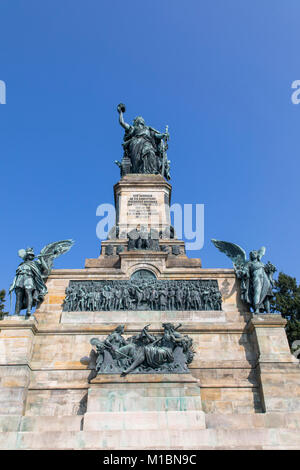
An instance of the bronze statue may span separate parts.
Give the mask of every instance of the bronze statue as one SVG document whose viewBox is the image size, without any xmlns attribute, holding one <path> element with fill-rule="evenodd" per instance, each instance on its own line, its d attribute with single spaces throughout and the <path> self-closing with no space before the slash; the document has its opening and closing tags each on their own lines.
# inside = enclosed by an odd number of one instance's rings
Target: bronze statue
<svg viewBox="0 0 300 470">
<path fill-rule="evenodd" d="M 146 325 L 140 333 L 125 340 L 122 335 L 124 331 L 124 325 L 119 325 L 103 342 L 96 338 L 92 338 L 90 342 L 92 346 L 96 346 L 96 351 L 92 350 L 90 354 L 89 367 L 91 370 L 89 381 L 98 374 L 113 373 L 120 373 L 122 377 L 132 372 L 137 373 L 185 373 L 189 372 L 188 366 L 192 361 L 194 356 L 194 352 L 192 348 L 192 340 L 190 337 L 181 335 L 177 330 L 183 325 L 179 324 L 176 328 L 172 323 L 164 323 L 163 326 L 164 331 L 162 336 L 157 337 L 149 332 L 149 325 Z"/>
<path fill-rule="evenodd" d="M 123 113 L 125 112 L 125 105 L 121 103 L 118 106 L 119 120 L 120 124 L 125 130 L 124 140 L 123 144 L 124 154 L 122 162 L 114 161 L 121 168 L 121 176 L 128 173 L 149 174 L 160 174 L 170 180 L 169 167 L 169 162 L 167 159 L 166 151 L 168 146 L 167 142 L 169 138 L 168 126 L 165 133 L 161 133 L 153 128 L 146 125 L 144 119 L 140 116 L 136 117 L 131 125 L 124 121 Z"/>
<path fill-rule="evenodd" d="M 238 245 L 228 242 L 212 239 L 213 244 L 222 252 L 226 254 L 233 262 L 235 271 L 237 276 L 241 281 L 241 299 L 252 307 L 256 315 L 265 311 L 270 314 L 270 300 L 274 295 L 272 291 L 273 285 L 273 275 L 276 271 L 275 266 L 270 263 L 264 264 L 261 260 L 265 253 L 266 250 L 264 246 L 259 250 L 254 250 L 250 252 L 249 261 L 247 261 L 245 251 Z"/>
<path fill-rule="evenodd" d="M 74 243 L 73 240 L 62 240 L 64 241 L 54 242 L 44 247 L 36 260 L 33 248 L 22 249 L 18 251 L 18 255 L 24 260 L 18 267 L 16 271 L 16 275 L 9 289 L 10 295 L 14 289 L 16 294 L 15 315 L 19 315 L 22 309 L 26 309 L 26 319 L 31 315 L 31 309 L 42 301 L 47 293 L 45 282 L 51 271 L 54 259 L 68 251 Z"/>
</svg>

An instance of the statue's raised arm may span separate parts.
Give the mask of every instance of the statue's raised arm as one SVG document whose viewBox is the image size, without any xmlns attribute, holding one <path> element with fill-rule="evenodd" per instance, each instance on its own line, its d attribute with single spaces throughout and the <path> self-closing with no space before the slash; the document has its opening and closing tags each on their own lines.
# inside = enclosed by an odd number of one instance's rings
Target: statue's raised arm
<svg viewBox="0 0 300 470">
<path fill-rule="evenodd" d="M 121 103 L 117 106 L 117 108 L 119 115 L 119 122 L 122 127 L 126 130 L 128 131 L 129 130 L 131 126 L 127 123 L 124 121 L 124 117 L 123 114 L 126 110 L 125 104 Z"/>
</svg>

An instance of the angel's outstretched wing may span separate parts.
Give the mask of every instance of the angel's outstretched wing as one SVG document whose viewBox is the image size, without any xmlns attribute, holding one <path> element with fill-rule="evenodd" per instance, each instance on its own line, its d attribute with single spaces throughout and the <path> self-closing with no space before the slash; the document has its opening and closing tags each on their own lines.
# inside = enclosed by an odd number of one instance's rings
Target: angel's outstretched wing
<svg viewBox="0 0 300 470">
<path fill-rule="evenodd" d="M 266 250 L 266 249 L 264 246 L 262 247 L 258 250 L 258 257 L 260 261 L 261 259 L 265 254 Z"/>
<path fill-rule="evenodd" d="M 239 246 L 233 243 L 229 242 L 212 239 L 213 244 L 222 252 L 226 254 L 233 262 L 234 265 L 243 265 L 247 262 L 246 258 L 246 254 L 244 250 Z"/>
<path fill-rule="evenodd" d="M 56 242 L 51 243 L 45 246 L 41 251 L 38 257 L 39 258 L 43 258 L 43 260 L 46 264 L 48 268 L 49 273 L 50 272 L 52 268 L 54 259 L 63 254 L 67 253 L 73 245 L 74 243 L 75 242 L 71 239 L 67 239 L 69 240 L 64 240 Z"/>
</svg>

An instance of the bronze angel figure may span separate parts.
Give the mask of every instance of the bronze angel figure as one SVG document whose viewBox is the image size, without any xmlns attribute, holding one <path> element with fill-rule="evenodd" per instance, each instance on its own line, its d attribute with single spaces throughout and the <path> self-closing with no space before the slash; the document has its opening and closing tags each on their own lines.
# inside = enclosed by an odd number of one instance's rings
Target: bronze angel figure
<svg viewBox="0 0 300 470">
<path fill-rule="evenodd" d="M 270 313 L 270 300 L 274 295 L 272 290 L 274 283 L 273 276 L 276 271 L 275 266 L 269 262 L 265 265 L 261 260 L 267 250 L 263 247 L 258 250 L 252 250 L 249 255 L 249 260 L 246 259 L 246 252 L 239 246 L 233 243 L 212 239 L 213 244 L 222 252 L 224 253 L 232 260 L 237 278 L 241 280 L 241 300 L 245 302 L 251 306 L 255 314 L 258 314 L 263 312 Z"/>
<path fill-rule="evenodd" d="M 10 295 L 14 290 L 16 295 L 15 311 L 14 315 L 19 315 L 22 309 L 26 309 L 26 318 L 30 317 L 32 308 L 42 302 L 47 293 L 47 289 L 45 282 L 52 269 L 54 259 L 63 254 L 69 251 L 74 243 L 74 241 L 70 239 L 51 243 L 45 246 L 35 260 L 34 248 L 20 249 L 17 254 L 22 258 L 22 262 L 18 267 L 16 271 L 16 275 L 10 287 L 9 291 Z"/>
</svg>

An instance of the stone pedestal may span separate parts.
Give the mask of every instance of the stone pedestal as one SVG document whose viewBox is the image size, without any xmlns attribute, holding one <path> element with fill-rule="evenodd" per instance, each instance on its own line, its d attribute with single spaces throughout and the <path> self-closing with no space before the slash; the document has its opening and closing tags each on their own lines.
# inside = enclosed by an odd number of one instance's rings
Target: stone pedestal
<svg viewBox="0 0 300 470">
<path fill-rule="evenodd" d="M 286 320 L 279 315 L 257 315 L 249 322 L 250 331 L 252 332 L 254 345 L 257 355 L 257 368 L 261 389 L 261 394 L 263 409 L 266 412 L 285 412 L 296 411 L 300 409 L 299 361 L 291 354 L 285 331 Z"/>
<path fill-rule="evenodd" d="M 135 257 L 139 265 L 142 258 L 151 258 L 153 267 L 157 264 L 162 271 L 165 267 L 176 268 L 201 268 L 201 259 L 187 259 L 184 240 L 178 240 L 171 225 L 170 206 L 172 186 L 160 175 L 140 174 L 126 174 L 114 187 L 115 206 L 116 214 L 115 223 L 108 235 L 108 239 L 101 242 L 101 252 L 98 259 L 86 259 L 85 267 L 90 269 L 101 268 L 107 272 L 115 269 L 126 272 L 128 265 L 132 265 Z M 160 269 L 155 268 L 155 274 L 159 276 Z"/>
<path fill-rule="evenodd" d="M 124 378 L 117 375 L 100 375 L 93 379 L 88 394 L 87 411 L 84 418 L 84 431 L 121 430 L 130 432 L 140 430 L 145 431 L 158 430 L 162 431 L 204 429 L 205 425 L 205 416 L 202 409 L 199 386 L 199 382 L 190 374 L 131 374 Z M 152 446 L 149 441 L 145 446 Z"/>
<path fill-rule="evenodd" d="M 125 176 L 114 186 L 114 190 L 116 211 L 116 224 L 120 230 L 120 238 L 126 238 L 129 231 L 138 227 L 139 225 L 147 230 L 151 228 L 158 230 L 164 230 L 170 226 L 170 213 L 171 185 L 167 183 L 163 177 L 159 175 L 152 175 L 130 174 Z"/>
<path fill-rule="evenodd" d="M 30 363 L 33 349 L 34 339 L 37 329 L 37 321 L 32 317 L 26 320 L 24 316 L 6 316 L 0 323 L 0 379 L 1 383 L 0 394 L 0 415 L 14 415 L 14 419 L 18 420 L 18 417 L 24 414 L 29 382 L 30 382 Z M 9 427 L 8 421 L 6 420 Z"/>
</svg>

